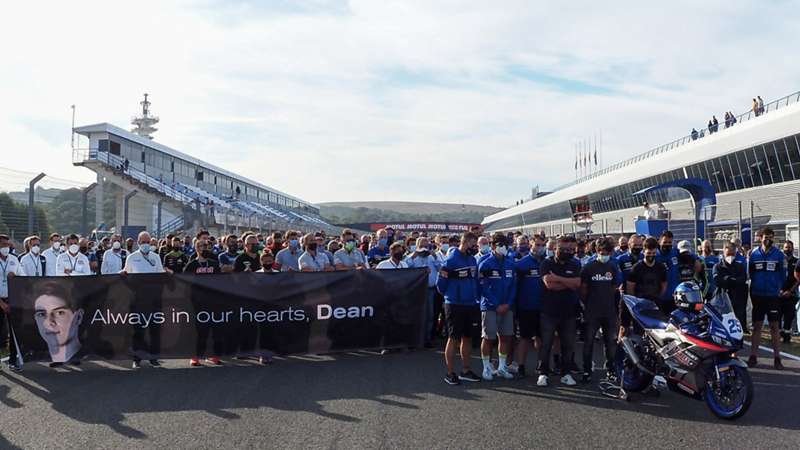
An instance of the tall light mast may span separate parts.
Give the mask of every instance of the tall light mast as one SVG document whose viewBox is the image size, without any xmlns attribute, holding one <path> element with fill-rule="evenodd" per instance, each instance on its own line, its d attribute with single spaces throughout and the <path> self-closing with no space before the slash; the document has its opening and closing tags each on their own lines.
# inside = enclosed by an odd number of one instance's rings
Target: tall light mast
<svg viewBox="0 0 800 450">
<path fill-rule="evenodd" d="M 152 116 L 149 109 L 151 103 L 148 100 L 148 94 L 144 93 L 144 100 L 139 104 L 143 106 L 141 116 L 137 116 L 132 119 L 132 123 L 134 127 L 131 131 L 138 135 L 149 139 L 153 139 L 152 134 L 158 130 L 158 129 L 153 126 L 159 122 L 159 118 L 156 116 Z"/>
</svg>

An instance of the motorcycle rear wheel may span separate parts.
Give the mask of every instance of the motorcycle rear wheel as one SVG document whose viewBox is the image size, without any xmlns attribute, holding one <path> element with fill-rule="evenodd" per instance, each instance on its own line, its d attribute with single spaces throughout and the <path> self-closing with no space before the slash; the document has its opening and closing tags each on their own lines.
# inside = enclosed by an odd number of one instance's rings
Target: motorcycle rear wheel
<svg viewBox="0 0 800 450">
<path fill-rule="evenodd" d="M 739 366 L 731 366 L 728 373 L 725 374 L 726 380 L 725 386 L 715 386 L 713 381 L 707 382 L 704 394 L 705 401 L 708 407 L 715 416 L 725 420 L 734 420 L 744 415 L 748 410 L 752 402 L 754 390 L 752 381 L 747 369 Z M 731 395 L 735 395 L 737 399 L 732 402 L 727 398 Z M 731 380 L 730 373 L 734 374 Z"/>
</svg>

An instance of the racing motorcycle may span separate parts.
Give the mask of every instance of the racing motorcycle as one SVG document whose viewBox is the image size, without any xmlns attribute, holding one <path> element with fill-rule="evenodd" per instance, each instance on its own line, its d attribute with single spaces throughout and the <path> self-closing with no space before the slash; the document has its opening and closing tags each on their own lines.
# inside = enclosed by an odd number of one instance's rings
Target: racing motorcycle
<svg viewBox="0 0 800 450">
<path fill-rule="evenodd" d="M 722 419 L 733 420 L 743 416 L 750 406 L 753 398 L 753 384 L 746 364 L 736 357 L 735 352 L 742 348 L 743 330 L 733 311 L 729 298 L 722 292 L 704 303 L 700 289 L 693 283 L 682 283 L 675 289 L 676 310 L 668 317 L 662 313 L 654 302 L 628 295 L 623 295 L 623 300 L 633 319 L 627 334 L 621 341 L 615 362 L 615 370 L 621 397 L 627 399 L 628 392 L 641 392 L 666 386 L 671 390 L 705 402 L 713 414 Z"/>
</svg>

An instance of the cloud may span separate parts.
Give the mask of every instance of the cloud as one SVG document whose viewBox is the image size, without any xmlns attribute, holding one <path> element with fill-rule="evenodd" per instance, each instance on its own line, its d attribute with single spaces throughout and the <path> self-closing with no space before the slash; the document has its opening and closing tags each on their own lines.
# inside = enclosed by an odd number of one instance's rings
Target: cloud
<svg viewBox="0 0 800 450">
<path fill-rule="evenodd" d="M 149 92 L 160 121 L 157 141 L 311 201 L 398 199 L 508 205 L 529 193 L 532 186 L 554 187 L 572 179 L 574 143 L 602 130 L 607 164 L 640 153 L 682 135 L 727 110 L 742 113 L 755 93 L 769 100 L 794 91 L 800 62 L 791 57 L 796 26 L 790 2 L 672 2 L 663 4 L 574 2 L 569 4 L 521 1 L 493 3 L 441 1 L 283 1 L 138 2 L 128 5 L 89 2 L 40 5 L 19 2 L 6 6 L 7 17 L 21 17 L 0 29 L 0 42 L 4 42 L 4 70 L 0 72 L 0 128 L 6 148 L 23 149 L 27 158 L 3 163 L 16 169 L 61 174 L 62 178 L 91 181 L 89 171 L 71 166 L 69 143 L 70 104 L 76 103 L 79 124 L 107 121 L 126 128 L 143 92 Z"/>
</svg>

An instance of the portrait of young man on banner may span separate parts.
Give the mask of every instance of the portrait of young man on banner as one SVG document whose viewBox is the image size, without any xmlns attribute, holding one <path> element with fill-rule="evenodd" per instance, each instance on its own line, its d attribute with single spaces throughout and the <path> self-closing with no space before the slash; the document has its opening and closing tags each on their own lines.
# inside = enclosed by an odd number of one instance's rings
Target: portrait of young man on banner
<svg viewBox="0 0 800 450">
<path fill-rule="evenodd" d="M 79 337 L 79 329 L 84 317 L 84 312 L 77 303 L 73 301 L 72 297 L 64 285 L 53 283 L 47 283 L 38 288 L 34 295 L 34 317 L 39 334 L 47 346 L 52 362 L 57 363 L 64 363 L 69 361 L 80 352 L 81 344 Z"/>
</svg>

